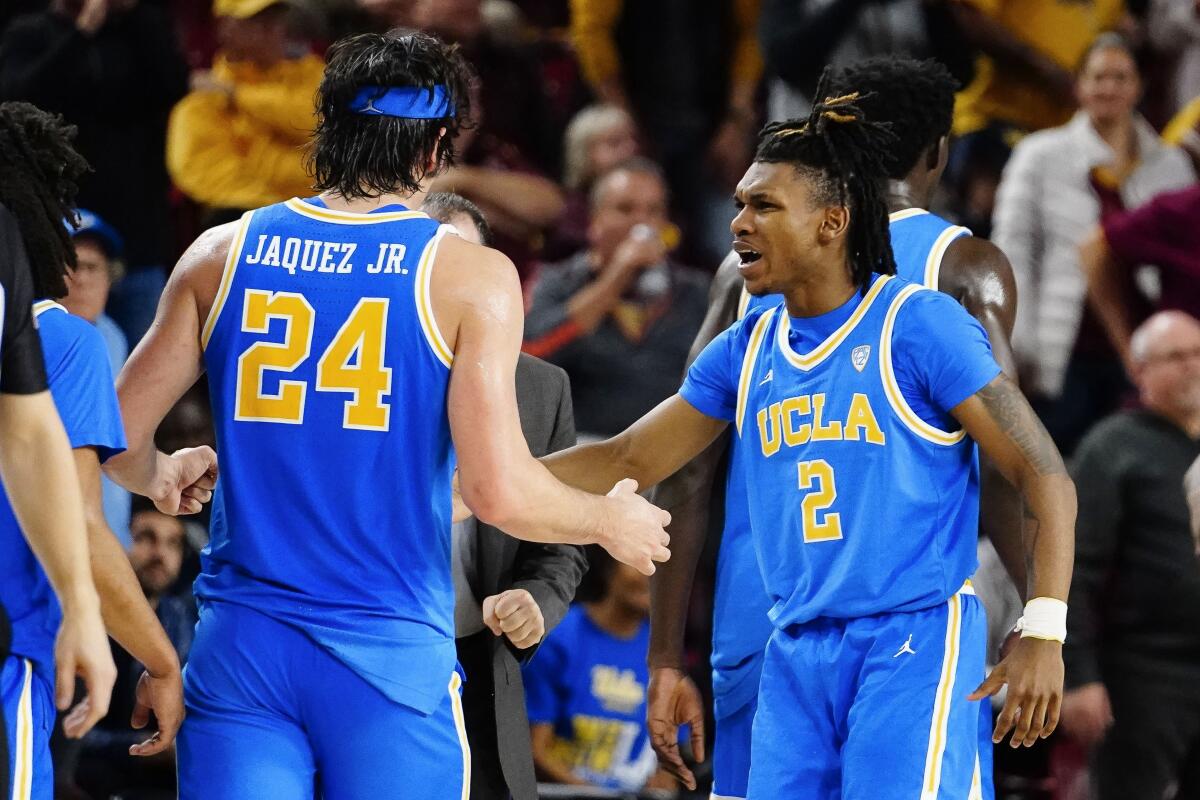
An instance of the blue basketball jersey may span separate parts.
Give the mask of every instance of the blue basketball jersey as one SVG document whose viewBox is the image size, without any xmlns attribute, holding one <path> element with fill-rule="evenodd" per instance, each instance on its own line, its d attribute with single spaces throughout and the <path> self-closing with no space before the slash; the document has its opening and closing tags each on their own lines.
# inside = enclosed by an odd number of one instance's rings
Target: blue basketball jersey
<svg viewBox="0 0 1200 800">
<path fill-rule="evenodd" d="M 210 545 L 205 549 L 194 592 L 201 600 L 239 603 L 299 629 L 391 699 L 430 714 L 445 698 L 447 679 L 456 664 L 450 560 L 451 480 L 455 462 L 445 404 L 452 356 L 435 324 L 429 297 L 430 274 L 444 228 L 424 214 L 393 205 L 368 214 L 328 210 L 317 200 L 294 199 L 245 214 L 231 248 L 218 294 L 202 332 L 220 463 L 220 477 L 213 501 Z"/>
<path fill-rule="evenodd" d="M 770 617 L 778 628 L 820 617 L 850 617 L 931 607 L 954 594 L 974 570 L 978 503 L 978 477 L 974 444 L 955 425 L 948 411 L 999 374 L 982 329 L 953 299 L 890 276 L 876 276 L 865 296 L 857 292 L 843 307 L 829 314 L 839 322 L 824 338 L 796 351 L 805 331 L 794 329 L 783 305 L 753 313 L 713 341 L 692 367 L 680 394 L 703 413 L 736 422 L 754 541 L 772 607 Z M 903 344 L 903 370 L 893 355 L 893 341 Z M 803 323 L 815 329 L 829 321 L 816 318 Z M 897 321 L 907 311 L 903 338 Z"/>
<path fill-rule="evenodd" d="M 72 448 L 95 447 L 101 463 L 125 449 L 126 443 L 113 378 L 102 336 L 92 324 L 68 313 L 64 307 L 52 301 L 39 301 L 34 307 L 50 391 Z M 29 659 L 40 676 L 53 684 L 55 677 L 53 659 L 54 643 L 61 617 L 60 606 L 46 576 L 24 538 L 6 494 L 0 490 L 0 604 L 9 617 L 12 628 L 11 654 Z"/>
<path fill-rule="evenodd" d="M 745 482 L 743 449 L 736 438 L 731 441 L 726 481 L 725 518 L 717 565 L 714 605 L 712 664 L 714 700 L 718 715 L 735 711 L 751 699 L 757 690 L 757 663 L 753 656 L 761 654 L 771 630 L 767 612 L 771 605 L 762 589 L 762 579 L 751 535 Z M 971 232 L 923 209 L 905 209 L 891 214 L 889 228 L 898 277 L 937 290 L 942 259 L 950 243 Z M 738 313 L 739 320 L 756 310 L 778 306 L 783 300 L 781 295 L 752 296 L 743 288 Z"/>
</svg>

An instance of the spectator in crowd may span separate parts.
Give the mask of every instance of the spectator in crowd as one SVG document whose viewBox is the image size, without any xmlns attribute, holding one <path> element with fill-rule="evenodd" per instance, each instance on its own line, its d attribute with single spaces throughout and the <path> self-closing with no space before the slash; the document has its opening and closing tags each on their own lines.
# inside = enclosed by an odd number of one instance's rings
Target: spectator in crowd
<svg viewBox="0 0 1200 800">
<path fill-rule="evenodd" d="M 1096 224 L 1113 211 L 1137 208 L 1158 193 L 1188 185 L 1194 178 L 1189 160 L 1179 149 L 1163 145 L 1152 128 L 1134 110 L 1140 91 L 1136 62 L 1127 44 L 1113 33 L 1098 38 L 1083 62 L 1076 88 L 1082 108 L 1068 124 L 1030 135 L 1017 146 L 1007 166 L 998 192 L 993 240 L 1011 261 L 1021 297 L 1013 343 L 1026 392 L 1059 446 L 1068 454 L 1086 429 L 1115 408 L 1125 388 L 1124 371 L 1098 323 L 1085 305 L 1086 285 L 1077 248 Z"/>
<path fill-rule="evenodd" d="M 533 269 L 544 233 L 557 223 L 564 209 L 564 196 L 556 183 L 546 177 L 511 144 L 482 129 L 486 119 L 478 94 L 479 84 L 475 81 L 471 87 L 471 108 L 474 125 L 461 127 L 456 142 L 457 152 L 461 154 L 460 162 L 442 170 L 429 184 L 429 192 L 458 194 L 476 204 L 494 227 L 495 235 L 494 247 L 510 257 L 524 280 Z"/>
<path fill-rule="evenodd" d="M 648 675 L 646 657 L 649 641 L 649 578 L 605 555 L 592 553 L 593 582 L 602 588 L 597 599 L 572 606 L 556 632 L 546 640 L 536 658 L 525 667 L 528 708 L 534 757 L 540 779 L 548 782 L 581 786 L 590 785 L 634 793 L 646 788 L 674 788 L 673 779 L 657 769 L 645 722 Z"/>
<path fill-rule="evenodd" d="M 685 225 L 685 239 L 690 252 L 707 263 L 717 264 L 728 252 L 729 196 L 750 162 L 758 118 L 755 97 L 764 69 L 756 35 L 760 0 L 717 0 L 698 5 L 682 2 L 638 2 L 622 0 L 571 0 L 571 32 L 584 77 L 600 101 L 629 110 L 653 156 L 662 164 Z"/>
<path fill-rule="evenodd" d="M 472 518 L 454 525 L 452 543 L 456 603 L 455 616 L 458 658 L 467 678 L 463 685 L 463 712 L 472 761 L 470 795 L 477 800 L 537 800 L 537 788 L 519 664 L 529 663 L 544 636 L 562 620 L 587 565 L 583 550 L 574 546 L 524 543 Z M 523 432 L 532 453 L 537 457 L 575 445 L 575 436 L 568 381 L 562 370 L 522 353 L 516 370 L 516 391 Z M 461 196 L 437 192 L 426 197 L 420 209 L 435 219 L 453 225 L 462 237 L 475 244 L 489 244 L 488 224 L 478 208 Z"/>
<path fill-rule="evenodd" d="M 1117 27 L 1125 10 L 1123 0 L 1094 0 L 1087 2 L 1045 2 L 1041 0 L 953 0 L 948 4 L 968 45 L 979 52 L 971 82 L 960 92 L 956 105 L 954 131 L 958 138 L 947 173 L 958 204 L 964 211 L 962 221 L 980 235 L 989 234 L 995 191 L 1007 154 L 1023 134 L 1067 123 L 1077 104 L 1073 75 L 1082 68 L 1090 47 L 1099 34 Z"/>
<path fill-rule="evenodd" d="M 811 107 L 811 93 L 827 64 L 836 70 L 868 58 L 879 56 L 909 56 L 919 58 L 931 55 L 926 15 L 938 5 L 917 0 L 890 0 L 883 2 L 868 0 L 763 0 L 759 29 L 768 73 L 773 79 L 768 102 L 769 118 L 773 120 L 806 117 Z"/>
<path fill-rule="evenodd" d="M 312 185 L 305 168 L 303 148 L 315 127 L 315 94 L 323 73 L 323 59 L 306 52 L 298 53 L 289 33 L 289 8 L 283 0 L 216 0 L 214 11 L 219 19 L 220 48 L 211 71 L 193 73 L 191 92 L 173 109 L 167 136 L 167 164 L 175 184 L 192 199 L 210 209 L 209 223 L 230 221 L 242 211 L 275 203 L 307 192 Z"/>
<path fill-rule="evenodd" d="M 1200 174 L 1200 96 L 1188 103 L 1175 115 L 1164 129 L 1162 137 L 1165 142 L 1181 147 L 1190 157 L 1194 167 Z"/>
<path fill-rule="evenodd" d="M 1091 303 L 1112 344 L 1131 375 L 1134 370 L 1130 355 L 1130 343 L 1135 320 L 1128 294 L 1130 286 L 1134 284 L 1132 272 L 1140 265 L 1147 264 L 1158 268 L 1158 294 L 1156 310 L 1176 309 L 1200 319 L 1200 183 L 1185 189 L 1161 194 L 1139 209 L 1110 215 L 1094 230 L 1081 247 L 1080 256 L 1088 280 Z"/>
<path fill-rule="evenodd" d="M 517 44 L 499 40 L 486 26 L 482 0 L 414 0 L 414 18 L 419 27 L 461 46 L 466 57 L 481 78 L 479 101 L 472 105 L 482 113 L 478 119 L 480 144 L 487 144 L 489 139 L 495 139 L 516 149 L 521 160 L 543 175 L 557 174 L 559 169 L 560 127 L 553 124 L 540 70 L 532 52 Z M 459 146 L 465 164 L 475 163 L 467 146 Z M 485 208 L 489 220 L 499 228 L 499 221 Z"/>
<path fill-rule="evenodd" d="M 113 289 L 110 310 L 130 342 L 136 343 L 150 326 L 173 252 L 167 199 L 169 184 L 164 158 L 168 111 L 187 92 L 187 67 L 177 46 L 171 21 L 159 4 L 134 0 L 53 0 L 46 9 L 14 20 L 0 38 L 0 99 L 20 99 L 59 113 L 79 129 L 75 145 L 94 170 L 80 180 L 78 202 L 124 232 L 127 274 Z"/>
<path fill-rule="evenodd" d="M 558 260 L 574 254 L 587 245 L 588 209 L 588 194 L 596 178 L 618 164 L 636 156 L 640 150 L 635 123 L 627 111 L 617 106 L 597 104 L 585 108 L 578 112 L 567 127 L 564 139 L 564 185 L 567 191 L 565 209 L 554 235 L 545 248 L 544 255 L 548 260 Z"/>
<path fill-rule="evenodd" d="M 563 367 L 571 378 L 578 429 L 587 434 L 614 435 L 676 391 L 690 345 L 707 311 L 707 278 L 676 263 L 668 255 L 664 237 L 669 235 L 667 189 L 660 170 L 649 160 L 635 159 L 617 166 L 598 178 L 592 190 L 587 249 L 561 263 L 544 267 L 532 289 L 532 298 L 525 329 L 525 351 Z"/>
<path fill-rule="evenodd" d="M 140 800 L 168 800 L 175 797 L 175 757 L 174 746 L 149 759 L 134 759 L 129 754 L 129 747 L 145 738 L 145 732 L 130 729 L 129 720 L 134 708 L 139 678 L 144 668 L 132 656 L 114 642 L 112 650 L 118 673 L 108 714 L 84 739 L 74 783 L 94 797 L 118 796 Z M 186 547 L 183 519 L 161 513 L 145 498 L 137 497 L 131 524 L 132 544 L 129 560 L 145 597 L 170 640 L 180 664 L 185 664 L 198 617 L 191 595 L 177 596 L 168 593 L 178 578 Z"/>
<path fill-rule="evenodd" d="M 1072 471 L 1079 495 L 1075 572 L 1070 594 L 1067 640 L 1064 649 L 1067 691 L 1062 706 L 1062 730 L 1086 746 L 1093 747 L 1094 788 L 1099 799 L 1166 798 L 1168 786 L 1178 783 L 1177 799 L 1200 797 L 1200 628 L 1200 565 L 1195 557 L 1183 487 L 1184 474 L 1200 453 L 1200 323 L 1180 311 L 1156 313 L 1134 333 L 1130 352 L 1143 409 L 1117 413 L 1094 428 L 1081 443 Z"/>
<path fill-rule="evenodd" d="M 94 324 L 103 338 L 112 374 L 118 374 L 128 354 L 128 345 L 122 330 L 104 312 L 113 283 L 120 279 L 122 271 L 122 238 L 112 226 L 91 211 L 81 209 L 78 213 L 79 226 L 73 226 L 73 240 L 76 257 L 76 267 L 67 271 L 66 282 L 68 293 L 60 302 L 69 312 Z M 124 546 L 129 547 L 130 494 L 102 474 L 102 486 L 104 514 L 109 526 Z"/>
<path fill-rule="evenodd" d="M 1148 0 L 1148 7 L 1144 10 L 1145 45 L 1147 66 L 1158 79 L 1157 94 L 1157 108 L 1163 116 L 1153 121 L 1160 123 L 1185 107 L 1200 93 L 1200 8 L 1194 0 Z"/>
</svg>

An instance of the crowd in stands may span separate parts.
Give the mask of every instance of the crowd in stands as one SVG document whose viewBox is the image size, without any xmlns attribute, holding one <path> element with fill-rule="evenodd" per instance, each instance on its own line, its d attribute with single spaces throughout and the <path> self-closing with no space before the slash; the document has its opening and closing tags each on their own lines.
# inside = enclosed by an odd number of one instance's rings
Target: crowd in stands
<svg viewBox="0 0 1200 800">
<path fill-rule="evenodd" d="M 950 160 L 935 210 L 995 242 L 1012 263 L 1020 296 L 1013 342 L 1022 387 L 1072 466 L 1081 501 L 1062 731 L 1027 757 L 997 760 L 998 797 L 1085 798 L 1088 784 L 1124 785 L 1129 759 L 1143 761 L 1184 799 L 1200 787 L 1200 466 L 1200 387 L 1200 4 L 1187 0 L 214 0 L 21 0 L 0 11 L 0 101 L 27 100 L 78 126 L 77 147 L 92 167 L 80 188 L 81 224 L 72 232 L 79 261 L 61 304 L 101 330 L 114 375 L 150 325 L 172 264 L 200 232 L 263 205 L 313 194 L 306 151 L 326 45 L 343 34 L 401 26 L 425 29 L 459 45 L 479 77 L 472 90 L 473 124 L 460 133 L 459 159 L 428 188 L 472 201 L 448 211 L 466 215 L 518 268 L 526 299 L 525 351 L 565 370 L 580 436 L 618 433 L 678 388 L 692 342 L 708 308 L 710 276 L 730 247 L 731 192 L 751 160 L 756 132 L 765 121 L 807 112 L 821 69 L 888 53 L 941 59 L 960 82 Z M 646 580 L 627 567 L 594 560 L 591 598 L 574 606 L 524 668 L 537 778 L 628 793 L 677 789 L 657 770 L 644 728 L 649 593 Z M 183 662 L 196 614 L 189 590 L 205 525 L 164 517 L 106 481 L 103 511 Z M 126 755 L 138 665 L 114 644 L 120 674 L 109 718 L 82 742 L 58 748 L 58 794 L 70 798 L 173 797 L 172 752 L 147 762 Z M 158 434 L 166 450 L 214 441 L 203 386 L 180 403 Z M 712 563 L 697 580 L 688 638 L 696 681 L 706 683 Z M 1155 718 L 1172 717 L 1169 735 L 1154 739 Z M 984 571 L 1000 566 L 985 552 Z"/>
</svg>

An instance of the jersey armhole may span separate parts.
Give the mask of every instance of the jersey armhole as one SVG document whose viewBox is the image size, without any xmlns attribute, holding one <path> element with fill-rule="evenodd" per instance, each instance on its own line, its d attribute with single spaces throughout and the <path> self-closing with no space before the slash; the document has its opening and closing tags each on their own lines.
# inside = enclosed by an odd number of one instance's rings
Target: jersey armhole
<svg viewBox="0 0 1200 800">
<path fill-rule="evenodd" d="M 448 369 L 452 367 L 453 355 L 437 325 L 433 310 L 430 289 L 430 282 L 439 244 L 445 235 L 458 233 L 452 225 L 441 224 L 425 247 L 419 261 L 414 288 L 415 301 L 421 328 L 427 344 L 435 357 Z"/>
<path fill-rule="evenodd" d="M 213 304 L 202 328 L 201 341 L 202 350 L 206 349 L 229 294 L 244 245 L 247 233 L 254 211 L 244 212 L 227 255 L 217 293 L 214 299 Z"/>
<path fill-rule="evenodd" d="M 909 430 L 919 437 L 933 444 L 944 446 L 956 445 L 965 439 L 966 431 L 961 429 L 954 432 L 944 431 L 924 421 L 911 408 L 904 397 L 895 375 L 892 359 L 892 343 L 895 322 L 900 309 L 907 300 L 917 293 L 926 290 L 917 285 L 910 285 L 903 288 L 893 300 L 886 315 L 881 334 L 879 367 L 883 386 L 889 404 L 896 415 Z"/>
<path fill-rule="evenodd" d="M 735 418 L 738 435 L 741 439 L 744 417 L 752 376 L 757 359 L 758 353 L 766 334 L 766 330 L 778 309 L 771 309 L 763 314 L 752 330 L 744 357 L 739 378 Z"/>
<path fill-rule="evenodd" d="M 973 234 L 968 228 L 960 226 L 950 226 L 943 231 L 935 241 L 927 257 L 923 283 L 925 287 L 934 290 L 939 290 L 940 272 L 945 254 L 951 244 L 962 236 L 969 236 Z"/>
</svg>

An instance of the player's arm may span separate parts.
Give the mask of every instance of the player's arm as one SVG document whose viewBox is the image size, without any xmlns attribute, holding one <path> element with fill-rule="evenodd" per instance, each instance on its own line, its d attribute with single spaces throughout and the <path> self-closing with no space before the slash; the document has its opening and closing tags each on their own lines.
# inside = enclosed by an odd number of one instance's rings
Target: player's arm
<svg viewBox="0 0 1200 800">
<path fill-rule="evenodd" d="M 598 494 L 612 491 L 610 497 L 600 497 L 565 486 L 531 455 L 520 426 L 515 391 L 515 372 L 522 336 L 523 309 L 517 272 L 510 261 L 498 252 L 451 237 L 443 239 L 430 283 L 434 315 L 455 354 L 448 393 L 449 420 L 458 460 L 460 493 L 467 507 L 482 521 L 524 540 L 567 544 L 600 544 L 619 560 L 651 575 L 654 561 L 665 561 L 669 556 L 664 528 L 669 516 L 637 496 L 621 474 L 601 488 L 586 487 Z"/>
<path fill-rule="evenodd" d="M 991 344 L 993 356 L 1010 378 L 1017 380 L 1016 361 L 1010 344 L 1017 311 L 1017 290 L 1012 268 L 1007 258 L 994 243 L 972 236 L 962 236 L 952 242 L 944 257 L 939 279 L 939 289 L 957 299 L 984 328 Z M 981 464 L 981 531 L 991 541 L 1023 601 L 1027 598 L 1027 574 L 1021 500 L 1014 486 L 1006 480 L 994 463 L 985 458 Z"/>
<path fill-rule="evenodd" d="M 651 627 L 648 663 L 650 670 L 647 710 L 647 724 L 652 744 L 667 770 L 690 789 L 695 789 L 695 779 L 678 752 L 678 726 L 689 724 L 693 751 L 698 762 L 704 759 L 704 712 L 701 695 L 685 671 L 684 650 L 685 624 L 695 570 L 704 547 L 712 489 L 719 463 L 728 445 L 728 436 L 721 436 L 693 460 L 659 484 L 653 495 L 656 504 L 671 512 L 672 557 L 651 580 Z M 737 270 L 739 259 L 732 253 L 719 267 L 710 288 L 710 307 L 688 355 L 689 366 L 716 336 L 735 322 L 744 284 Z"/>
<path fill-rule="evenodd" d="M 100 461 L 94 447 L 80 447 L 73 451 L 83 502 L 91 560 L 91 571 L 100 600 L 104 622 L 110 636 L 146 668 L 139 682 L 134 715 L 131 721 L 135 728 L 143 728 L 148 722 L 149 711 L 153 710 L 159 731 L 130 749 L 132 755 L 149 756 L 166 750 L 174 739 L 184 715 L 181 674 L 177 653 L 142 592 L 126 554 L 104 518 Z"/>
<path fill-rule="evenodd" d="M 154 444 L 154 434 L 165 415 L 202 374 L 201 326 L 216 295 L 222 269 L 236 227 L 233 223 L 205 231 L 182 256 L 162 295 L 154 323 L 117 377 L 117 390 L 129 449 L 105 462 L 104 471 L 127 490 L 149 497 L 164 514 L 195 514 L 210 498 L 217 474 L 216 454 L 209 447 L 189 448 L 170 455 L 160 452 Z"/>
<path fill-rule="evenodd" d="M 1073 563 L 1076 504 L 1075 489 L 1056 446 L 1016 385 L 1003 373 L 950 411 L 985 454 L 1019 490 L 1026 509 L 1025 532 L 1026 559 L 1029 565 L 1028 595 L 1033 598 L 1026 607 L 1027 628 L 1009 655 L 1002 660 L 970 699 L 978 699 L 995 693 L 1005 682 L 1009 686 L 1006 704 L 997 721 L 992 739 L 998 742 L 1012 729 L 1011 746 L 1029 745 L 1051 734 L 1058 723 L 1063 687 L 1062 631 L 1053 634 L 1034 630 L 1030 620 L 1036 602 L 1040 609 L 1054 609 L 1046 627 L 1065 629 L 1065 613 Z"/>
<path fill-rule="evenodd" d="M 76 673 L 84 678 L 88 696 L 64 720 L 64 732 L 73 739 L 82 736 L 106 715 L 116 674 L 100 617 L 100 603 L 90 574 L 81 499 L 69 444 L 49 390 L 31 394 L 0 393 L 0 474 L 18 520 L 30 546 L 42 566 L 60 602 L 63 616 L 55 646 L 57 708 L 66 710 L 74 694 Z"/>
</svg>

